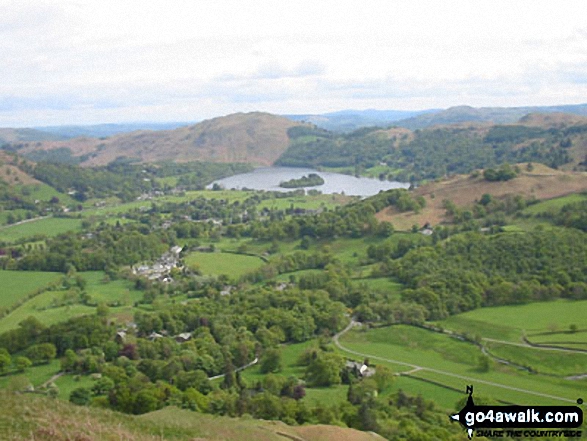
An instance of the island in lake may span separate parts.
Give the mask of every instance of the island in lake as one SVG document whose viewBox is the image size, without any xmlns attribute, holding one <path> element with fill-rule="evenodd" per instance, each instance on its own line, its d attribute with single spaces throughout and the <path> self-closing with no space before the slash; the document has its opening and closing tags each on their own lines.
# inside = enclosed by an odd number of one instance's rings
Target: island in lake
<svg viewBox="0 0 587 441">
<path fill-rule="evenodd" d="M 311 173 L 307 176 L 303 176 L 298 179 L 291 179 L 287 181 L 280 182 L 279 186 L 283 188 L 293 188 L 310 187 L 322 185 L 325 183 L 324 179 L 317 174 Z"/>
</svg>

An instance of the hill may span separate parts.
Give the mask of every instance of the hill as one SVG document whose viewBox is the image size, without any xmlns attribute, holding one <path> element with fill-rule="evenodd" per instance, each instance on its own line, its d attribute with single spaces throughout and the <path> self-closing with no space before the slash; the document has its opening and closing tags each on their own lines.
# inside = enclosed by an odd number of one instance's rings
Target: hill
<svg viewBox="0 0 587 441">
<path fill-rule="evenodd" d="M 28 128 L 0 128 L 0 145 L 10 143 L 32 142 L 36 141 L 53 140 L 57 140 L 64 139 L 60 135 L 46 131 Z"/>
<path fill-rule="evenodd" d="M 368 110 L 346 110 L 321 114 L 283 115 L 288 118 L 297 121 L 301 121 L 308 122 L 324 129 L 339 132 L 349 132 L 363 127 L 376 126 L 386 127 L 396 121 L 407 119 L 418 115 L 440 111 L 436 109 L 417 111 L 383 110 L 378 110 L 370 109 Z"/>
<path fill-rule="evenodd" d="M 125 123 L 127 124 L 110 123 L 91 125 L 46 126 L 40 127 L 35 127 L 34 129 L 45 133 L 60 137 L 62 139 L 69 139 L 79 137 L 89 137 L 94 138 L 105 137 L 141 130 L 149 130 L 153 131 L 160 130 L 170 130 L 181 127 L 187 126 L 194 123 L 182 122 L 171 122 L 167 123 Z"/>
<path fill-rule="evenodd" d="M 10 185 L 26 184 L 37 184 L 40 182 L 19 168 L 16 164 L 18 160 L 17 157 L 1 150 L 0 151 L 0 182 L 4 182 Z"/>
<path fill-rule="evenodd" d="M 352 441 L 366 441 L 384 439 L 376 434 L 332 426 L 314 426 L 292 427 L 280 422 L 275 422 L 212 416 L 171 407 L 137 417 L 97 408 L 78 407 L 68 403 L 32 394 L 20 395 L 4 392 L 0 401 L 0 425 L 4 439 L 17 440 L 63 441 L 67 440 L 90 441 L 97 440 L 106 441 L 123 439 L 129 441 L 170 440 L 213 441 L 222 440 L 281 441 L 285 440 L 304 441 Z"/>
<path fill-rule="evenodd" d="M 566 113 L 578 115 L 587 116 L 587 104 L 581 104 L 577 105 L 546 106 L 528 107 L 513 107 L 509 108 L 497 107 L 492 107 L 476 108 L 468 106 L 458 106 L 435 112 L 425 113 L 395 122 L 396 125 L 414 130 L 425 128 L 437 125 L 443 125 L 467 122 L 486 122 L 494 124 L 502 124 L 513 123 L 530 113 Z"/>
<path fill-rule="evenodd" d="M 292 144 L 277 161 L 278 165 L 293 166 L 351 168 L 356 173 L 374 167 L 379 178 L 413 182 L 428 179 L 436 179 L 447 175 L 469 173 L 476 169 L 491 167 L 507 162 L 512 163 L 539 162 L 554 168 L 562 168 L 570 170 L 585 168 L 587 151 L 587 118 L 582 116 L 554 113 L 550 114 L 527 114 L 519 122 L 511 124 L 492 124 L 485 122 L 462 122 L 414 130 L 398 127 L 386 130 L 374 128 L 363 128 L 351 133 L 338 134 L 317 128 L 291 131 Z"/>
<path fill-rule="evenodd" d="M 518 177 L 508 181 L 496 182 L 490 182 L 485 180 L 482 175 L 475 177 L 460 175 L 423 185 L 412 192 L 416 196 L 423 196 L 427 204 L 420 213 L 410 212 L 400 213 L 392 207 L 386 208 L 375 215 L 380 220 L 390 221 L 398 230 L 408 230 L 414 224 L 421 226 L 429 222 L 434 226 L 447 220 L 446 211 L 443 201 L 448 200 L 461 207 L 468 206 L 481 199 L 482 195 L 487 194 L 499 199 L 511 195 L 521 195 L 527 198 L 548 199 L 587 190 L 587 173 L 581 172 L 568 172 L 556 170 L 535 163 L 533 170 L 529 172 L 523 165 Z"/>
<path fill-rule="evenodd" d="M 246 114 L 240 113 L 204 121 L 198 124 L 171 130 L 153 131 L 139 131 L 113 136 L 106 139 L 78 138 L 62 141 L 27 143 L 16 149 L 20 155 L 37 160 L 46 159 L 77 163 L 87 166 L 105 165 L 121 158 L 141 162 L 173 161 L 180 162 L 196 161 L 231 162 L 244 162 L 262 165 L 271 165 L 285 150 L 289 145 L 288 129 L 300 124 L 279 116 L 256 112 Z"/>
</svg>

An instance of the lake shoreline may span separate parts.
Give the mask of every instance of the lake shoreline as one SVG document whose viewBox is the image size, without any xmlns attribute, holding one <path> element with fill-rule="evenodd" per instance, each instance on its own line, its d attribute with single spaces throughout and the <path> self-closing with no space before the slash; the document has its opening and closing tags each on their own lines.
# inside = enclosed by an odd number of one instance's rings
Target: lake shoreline
<svg viewBox="0 0 587 441">
<path fill-rule="evenodd" d="M 216 184 L 225 189 L 233 189 L 240 190 L 245 189 L 271 191 L 290 192 L 297 189 L 284 188 L 279 186 L 281 182 L 300 178 L 311 173 L 317 174 L 326 182 L 322 185 L 309 187 L 299 187 L 307 191 L 314 189 L 326 194 L 341 194 L 365 197 L 374 195 L 382 191 L 399 188 L 409 188 L 410 184 L 401 182 L 380 180 L 372 178 L 360 177 L 338 173 L 321 171 L 308 168 L 280 167 L 259 167 L 251 172 L 235 175 L 215 181 L 206 187 L 211 188 Z"/>
</svg>

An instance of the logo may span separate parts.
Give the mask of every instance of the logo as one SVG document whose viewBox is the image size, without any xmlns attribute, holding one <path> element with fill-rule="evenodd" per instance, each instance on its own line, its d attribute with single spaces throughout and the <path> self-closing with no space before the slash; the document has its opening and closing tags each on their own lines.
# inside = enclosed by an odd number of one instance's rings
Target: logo
<svg viewBox="0 0 587 441">
<path fill-rule="evenodd" d="M 581 431 L 571 430 L 580 427 L 583 421 L 583 410 L 577 406 L 499 406 L 475 405 L 473 398 L 473 385 L 466 388 L 468 396 L 466 404 L 459 412 L 450 416 L 451 420 L 457 421 L 466 429 L 469 439 L 472 439 L 473 435 L 493 437 L 564 437 L 581 437 Z M 576 402 L 582 404 L 582 398 Z"/>
</svg>

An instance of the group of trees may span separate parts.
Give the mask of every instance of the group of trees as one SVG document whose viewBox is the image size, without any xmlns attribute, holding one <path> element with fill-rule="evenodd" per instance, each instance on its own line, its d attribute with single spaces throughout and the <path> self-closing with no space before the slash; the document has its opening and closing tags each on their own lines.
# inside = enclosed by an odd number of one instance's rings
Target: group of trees
<svg viewBox="0 0 587 441">
<path fill-rule="evenodd" d="M 278 185 L 283 188 L 292 188 L 309 187 L 323 185 L 325 180 L 317 174 L 311 172 L 308 176 L 304 176 L 298 179 L 291 179 L 287 181 L 282 182 Z"/>
<path fill-rule="evenodd" d="M 28 173 L 63 193 L 74 191 L 73 197 L 81 202 L 89 198 L 104 198 L 110 196 L 116 196 L 125 201 L 132 200 L 142 193 L 154 190 L 164 190 L 170 187 L 158 182 L 157 178 L 176 176 L 179 185 L 186 189 L 202 189 L 213 180 L 239 173 L 250 171 L 251 167 L 244 164 L 231 164 L 194 162 L 178 164 L 170 163 L 146 164 L 134 164 L 123 161 L 116 161 L 104 167 L 85 168 L 71 163 L 61 163 L 57 161 L 51 162 L 39 162 L 34 165 L 28 164 L 21 167 Z"/>
<path fill-rule="evenodd" d="M 516 234 L 485 235 L 478 233 L 467 233 L 452 237 L 449 241 L 439 243 L 433 247 L 420 247 L 410 251 L 400 259 L 392 262 L 387 269 L 408 287 L 402 294 L 403 299 L 420 304 L 426 308 L 431 319 L 440 319 L 447 316 L 479 307 L 549 300 L 561 297 L 577 299 L 587 298 L 587 264 L 584 257 L 587 252 L 587 238 L 584 233 L 577 230 L 555 230 Z"/>
<path fill-rule="evenodd" d="M 540 162 L 555 168 L 572 160 L 567 150 L 572 144 L 571 137 L 585 130 L 581 125 L 558 129 L 547 129 L 514 125 L 496 125 L 484 134 L 476 128 L 452 127 L 432 128 L 415 131 L 411 137 L 398 141 L 395 137 L 389 138 L 375 128 L 364 129 L 348 134 L 336 134 L 320 130 L 297 131 L 290 133 L 291 145 L 278 161 L 279 165 L 316 167 L 320 166 L 339 167 L 350 166 L 362 168 L 369 168 L 383 161 L 393 168 L 401 170 L 390 177 L 405 181 L 439 178 L 447 174 L 468 173 L 476 169 L 492 167 L 505 163 Z"/>
</svg>

